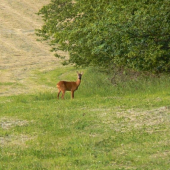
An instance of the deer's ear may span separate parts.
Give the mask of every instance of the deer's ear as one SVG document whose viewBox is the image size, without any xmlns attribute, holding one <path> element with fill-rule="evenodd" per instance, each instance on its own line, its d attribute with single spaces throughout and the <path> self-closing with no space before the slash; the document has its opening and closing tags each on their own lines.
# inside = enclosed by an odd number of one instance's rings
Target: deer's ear
<svg viewBox="0 0 170 170">
<path fill-rule="evenodd" d="M 83 72 L 80 74 L 83 75 Z"/>
</svg>

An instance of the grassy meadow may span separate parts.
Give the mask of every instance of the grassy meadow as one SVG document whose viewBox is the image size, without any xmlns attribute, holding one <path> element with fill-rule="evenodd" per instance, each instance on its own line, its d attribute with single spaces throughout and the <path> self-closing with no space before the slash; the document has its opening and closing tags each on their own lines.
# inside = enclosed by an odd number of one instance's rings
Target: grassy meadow
<svg viewBox="0 0 170 170">
<path fill-rule="evenodd" d="M 57 94 L 56 83 L 60 80 L 76 80 L 76 70 L 71 67 L 65 67 L 54 70 L 41 72 L 35 71 L 35 80 L 37 84 L 41 84 L 50 88 L 30 94 L 24 94 L 12 96 L 0 96 L 0 169 L 5 170 L 87 170 L 125 170 L 129 169 L 148 170 L 168 170 L 170 162 L 170 80 L 169 76 L 165 75 L 159 78 L 151 77 L 140 78 L 119 83 L 115 86 L 110 83 L 111 76 L 91 68 L 82 70 L 84 74 L 79 88 L 75 93 L 75 99 L 71 101 L 71 95 L 68 91 L 65 96 L 65 100 L 57 100 Z"/>
</svg>

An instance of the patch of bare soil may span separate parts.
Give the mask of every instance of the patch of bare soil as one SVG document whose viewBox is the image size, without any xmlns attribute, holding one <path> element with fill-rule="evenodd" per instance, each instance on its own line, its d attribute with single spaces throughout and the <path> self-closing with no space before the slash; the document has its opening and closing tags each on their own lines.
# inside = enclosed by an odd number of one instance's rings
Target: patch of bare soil
<svg viewBox="0 0 170 170">
<path fill-rule="evenodd" d="M 14 119 L 5 117 L 1 119 L 0 120 L 0 125 L 2 129 L 7 130 L 13 127 L 18 126 L 24 126 L 28 125 L 28 121 L 24 120 Z"/>
<path fill-rule="evenodd" d="M 31 140 L 35 137 L 33 137 L 29 135 L 21 134 L 19 135 L 10 135 L 0 136 L 0 146 L 18 145 L 24 145 L 26 141 Z M 4 130 L 9 130 L 15 127 L 20 126 L 20 127 L 24 126 L 28 126 L 30 122 L 29 122 L 26 120 L 22 120 L 14 118 L 8 117 L 4 117 L 0 119 L 0 128 L 2 128 Z"/>
<path fill-rule="evenodd" d="M 25 144 L 25 142 L 31 140 L 35 138 L 32 137 L 27 135 L 21 134 L 23 135 L 11 135 L 3 137 L 0 136 L 0 146 L 19 145 L 20 146 Z"/>
<path fill-rule="evenodd" d="M 168 107 L 164 107 L 156 108 L 155 109 L 142 111 L 137 109 L 131 109 L 124 112 L 121 112 L 121 115 L 119 111 L 117 114 L 117 117 L 122 118 L 122 120 L 124 120 L 128 122 L 125 127 L 121 128 L 126 131 L 129 127 L 129 130 L 134 128 L 136 129 L 140 129 L 144 126 L 146 126 L 149 133 L 154 133 L 152 132 L 158 131 L 152 127 L 156 127 L 159 125 L 164 124 L 169 125 L 170 119 L 170 115 L 169 117 L 170 110 L 169 105 Z"/>
<path fill-rule="evenodd" d="M 29 78 L 34 77 L 33 70 L 51 70 L 56 68 L 60 66 L 60 61 L 56 58 L 49 51 L 49 46 L 44 43 L 36 41 L 37 37 L 34 30 L 41 27 L 42 21 L 40 17 L 36 15 L 36 14 L 43 5 L 47 4 L 51 0 L 0 0 L 0 62 L 0 96 L 6 95 L 10 95 L 24 93 L 37 90 L 40 88 L 34 81 Z"/>
<path fill-rule="evenodd" d="M 162 132 L 168 131 L 168 130 L 170 123 L 170 106 L 167 106 L 163 107 L 155 108 L 150 110 L 136 109 L 131 109 L 127 110 L 116 108 L 108 110 L 110 109 L 97 110 L 99 109 L 94 110 L 92 111 L 97 111 L 100 113 L 101 111 L 101 114 L 98 114 L 101 116 L 102 120 L 103 123 L 110 128 L 120 132 L 124 132 L 131 131 L 134 129 L 140 130 L 141 129 L 146 128 L 145 131 L 151 134 L 159 131 L 160 133 Z M 159 128 L 157 128 L 163 126 L 161 125 L 166 125 L 167 127 L 167 129 L 163 129 L 163 131 Z M 112 114 L 112 118 L 110 117 Z M 114 114 L 111 113 L 115 112 L 114 113 Z"/>
</svg>

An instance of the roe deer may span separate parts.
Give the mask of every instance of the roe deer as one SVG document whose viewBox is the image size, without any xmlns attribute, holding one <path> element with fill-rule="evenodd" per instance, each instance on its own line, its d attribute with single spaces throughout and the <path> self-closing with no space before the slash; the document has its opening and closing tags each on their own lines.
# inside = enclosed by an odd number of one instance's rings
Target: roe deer
<svg viewBox="0 0 170 170">
<path fill-rule="evenodd" d="M 81 82 L 81 78 L 83 74 L 84 73 L 81 73 L 77 72 L 78 78 L 76 82 L 70 81 L 72 82 L 64 81 L 59 81 L 56 86 L 57 86 L 58 90 L 58 94 L 57 96 L 59 100 L 60 91 L 61 93 L 62 91 L 62 99 L 64 99 L 65 91 L 71 91 L 71 96 L 72 100 L 74 97 L 74 93 L 78 88 Z"/>
</svg>

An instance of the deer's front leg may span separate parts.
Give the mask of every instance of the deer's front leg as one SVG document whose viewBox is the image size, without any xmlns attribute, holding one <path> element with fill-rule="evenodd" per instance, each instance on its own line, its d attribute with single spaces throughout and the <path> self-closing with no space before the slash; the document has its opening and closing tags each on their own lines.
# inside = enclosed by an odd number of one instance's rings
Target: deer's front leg
<svg viewBox="0 0 170 170">
<path fill-rule="evenodd" d="M 74 91 L 71 91 L 71 97 L 73 100 L 74 96 Z"/>
</svg>

